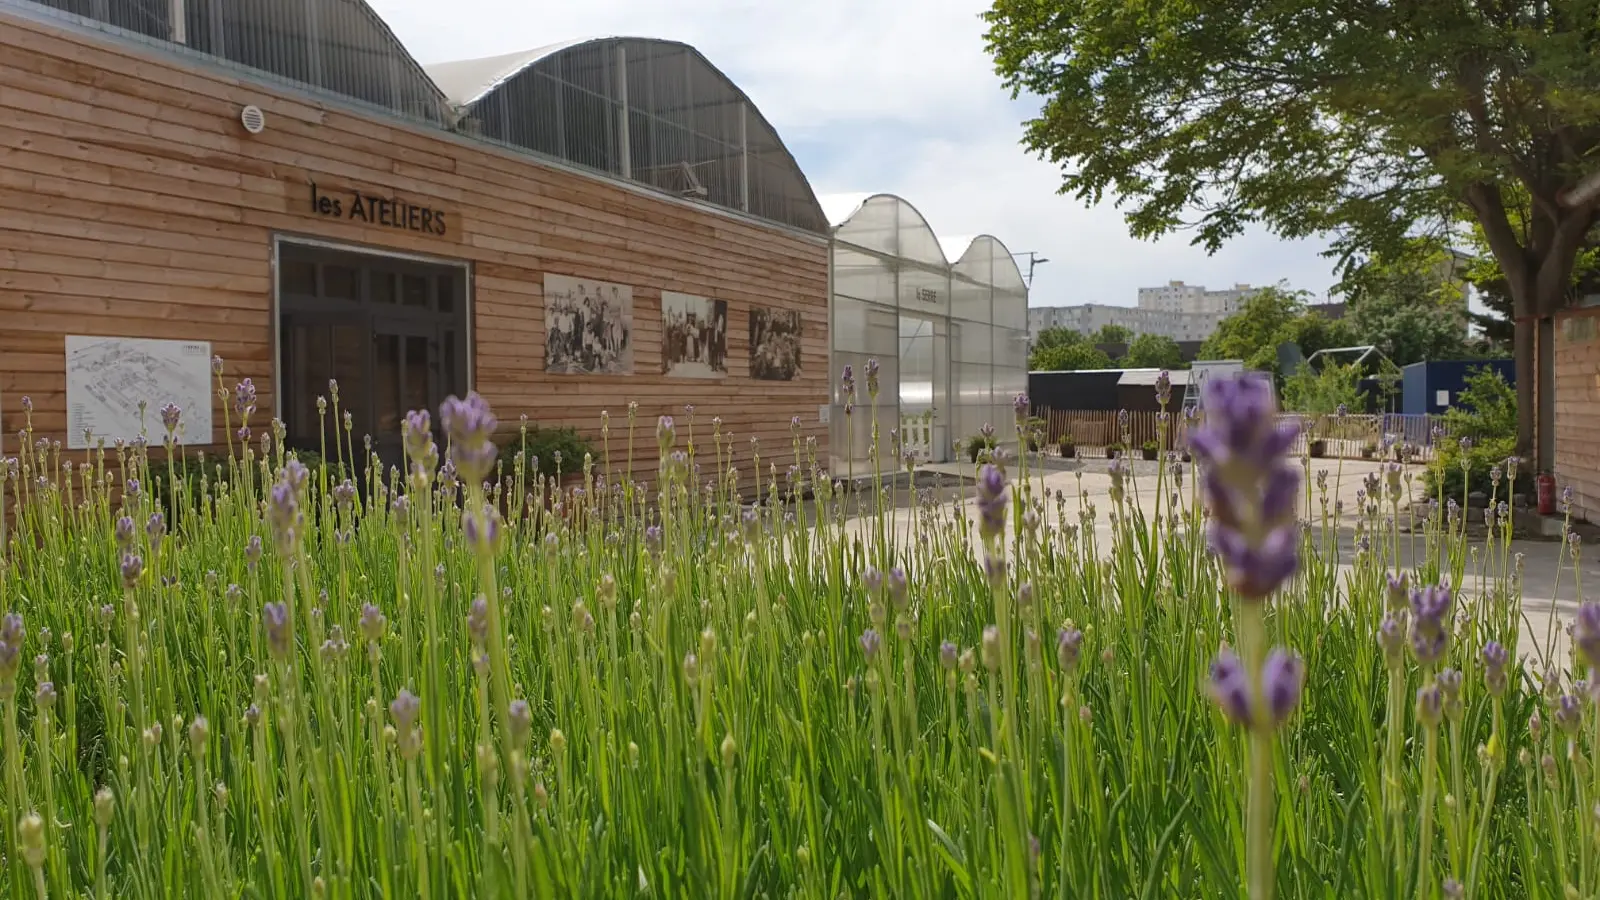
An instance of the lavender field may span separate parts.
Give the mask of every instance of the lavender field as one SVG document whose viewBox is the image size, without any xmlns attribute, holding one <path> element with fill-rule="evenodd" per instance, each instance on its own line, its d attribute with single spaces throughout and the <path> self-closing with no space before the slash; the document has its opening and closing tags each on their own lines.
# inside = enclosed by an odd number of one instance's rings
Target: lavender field
<svg viewBox="0 0 1600 900">
<path fill-rule="evenodd" d="M 404 470 L 354 464 L 369 444 L 343 428 L 333 385 L 323 453 L 299 459 L 216 362 L 232 440 L 225 458 L 185 458 L 173 439 L 183 411 L 162 409 L 148 442 L 105 448 L 74 466 L 55 442 L 29 432 L 0 482 L 9 523 L 0 563 L 0 828 L 12 897 L 917 897 L 940 898 L 1594 897 L 1600 890 L 1600 720 L 1587 678 L 1600 659 L 1600 607 L 1585 606 L 1573 625 L 1571 657 L 1549 667 L 1519 659 L 1521 565 L 1502 514 L 1483 540 L 1469 538 L 1455 498 L 1439 497 L 1426 518 L 1401 501 L 1418 473 L 1400 464 L 1363 484 L 1358 534 L 1340 536 L 1327 497 L 1341 476 L 1296 456 L 1264 381 L 1212 379 L 1188 464 L 1175 457 L 1156 468 L 1154 510 L 1124 501 L 1135 474 L 1114 465 L 1110 500 L 1063 522 L 1063 495 L 1034 492 L 1024 457 L 981 461 L 970 493 L 952 504 L 908 488 L 849 492 L 825 470 L 827 450 L 804 440 L 762 449 L 755 473 L 730 468 L 734 440 L 705 411 L 648 421 L 620 410 L 605 423 L 605 447 L 655 444 L 659 461 L 646 472 L 598 458 L 559 460 L 563 478 L 538 479 L 515 434 L 476 394 L 406 419 Z M 855 416 L 872 416 L 878 387 L 874 367 L 844 376 Z M 1340 571 L 1338 541 L 1359 547 L 1354 566 Z M 915 528 L 893 528 L 894 507 L 910 505 Z M 880 457 L 895 459 L 894 435 L 882 432 Z"/>
</svg>

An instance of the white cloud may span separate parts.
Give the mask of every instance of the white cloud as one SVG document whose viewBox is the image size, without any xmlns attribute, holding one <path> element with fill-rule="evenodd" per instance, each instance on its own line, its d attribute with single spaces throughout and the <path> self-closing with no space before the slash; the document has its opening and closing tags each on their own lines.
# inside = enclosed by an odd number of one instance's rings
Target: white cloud
<svg viewBox="0 0 1600 900">
<path fill-rule="evenodd" d="M 1147 243 L 1130 239 L 1120 213 L 1108 203 L 1090 208 L 1057 192 L 1059 173 L 1021 148 L 1022 121 L 1035 107 L 1010 101 L 983 48 L 982 0 L 808 0 L 802 3 L 751 0 L 600 0 L 530 3 L 525 0 L 452 0 L 446 9 L 431 0 L 374 0 L 374 5 L 416 57 L 425 62 L 490 56 L 581 37 L 625 34 L 681 40 L 696 47 L 749 94 L 795 151 L 818 194 L 884 192 L 901 194 L 918 207 L 942 236 L 991 233 L 1016 252 L 1036 251 L 1051 260 L 1036 270 L 1034 305 L 1091 302 L 1132 304 L 1137 287 L 1178 279 L 1217 287 L 1239 282 L 1262 284 L 1283 280 L 1320 294 L 1332 284 L 1331 261 L 1320 257 L 1321 244 L 1283 242 L 1257 229 L 1235 240 L 1214 257 L 1188 245 L 1185 234 Z"/>
</svg>

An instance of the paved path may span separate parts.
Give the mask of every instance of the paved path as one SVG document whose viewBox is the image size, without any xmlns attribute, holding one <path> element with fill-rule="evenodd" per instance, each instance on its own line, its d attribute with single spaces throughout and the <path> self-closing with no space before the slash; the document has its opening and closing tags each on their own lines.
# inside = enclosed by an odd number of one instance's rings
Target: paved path
<svg viewBox="0 0 1600 900">
<path fill-rule="evenodd" d="M 1580 555 L 1581 571 L 1575 572 L 1571 558 L 1564 555 L 1558 540 L 1513 540 L 1511 552 L 1524 554 L 1522 601 L 1525 622 L 1518 653 L 1536 660 L 1545 658 L 1546 635 L 1555 634 L 1555 653 L 1565 659 L 1563 626 L 1577 609 L 1580 579 L 1589 596 L 1600 600 L 1600 547 Z M 1096 540 L 1101 547 L 1111 546 L 1109 477 L 1106 460 L 1052 461 L 1042 469 L 1035 465 L 1028 478 L 1034 493 L 1063 491 L 1066 498 L 1062 511 L 1068 524 L 1077 524 L 1083 503 L 1093 503 L 1096 510 Z M 1327 468 L 1330 511 L 1336 501 L 1343 501 L 1345 514 L 1339 521 L 1341 568 L 1348 570 L 1355 552 L 1354 527 L 1358 493 L 1367 474 L 1382 471 L 1382 463 L 1360 460 L 1314 460 L 1313 472 Z M 1135 460 L 1128 498 L 1148 516 L 1155 511 L 1156 464 Z M 936 488 L 943 502 L 954 503 L 963 495 L 971 497 L 971 486 L 957 487 L 956 478 L 971 478 L 973 467 L 963 464 L 932 465 L 925 468 L 951 477 L 950 484 Z M 892 513 L 896 533 L 908 538 L 913 519 L 911 511 L 901 507 Z M 1410 492 L 1419 499 L 1423 493 L 1421 466 L 1411 466 Z M 1057 524 L 1057 503 L 1047 502 L 1046 524 Z M 1402 557 L 1409 564 L 1409 541 L 1402 535 Z M 1194 468 L 1185 465 L 1184 497 Z M 1018 466 L 1010 466 L 1014 477 Z"/>
</svg>

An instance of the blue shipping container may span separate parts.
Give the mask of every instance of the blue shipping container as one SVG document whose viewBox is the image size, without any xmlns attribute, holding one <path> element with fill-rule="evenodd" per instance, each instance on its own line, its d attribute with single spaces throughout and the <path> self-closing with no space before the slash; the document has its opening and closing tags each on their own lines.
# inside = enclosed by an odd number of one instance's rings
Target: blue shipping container
<svg viewBox="0 0 1600 900">
<path fill-rule="evenodd" d="M 1403 370 L 1402 413 L 1409 415 L 1438 415 L 1457 404 L 1460 392 L 1465 388 L 1468 375 L 1477 370 L 1487 368 L 1497 371 L 1509 384 L 1515 385 L 1515 367 L 1512 359 L 1462 360 L 1421 362 L 1406 366 Z"/>
</svg>

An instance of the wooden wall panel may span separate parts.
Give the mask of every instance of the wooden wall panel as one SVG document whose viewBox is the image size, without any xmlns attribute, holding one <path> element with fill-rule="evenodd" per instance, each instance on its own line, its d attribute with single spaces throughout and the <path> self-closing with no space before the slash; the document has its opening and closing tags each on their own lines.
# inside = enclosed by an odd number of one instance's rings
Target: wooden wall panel
<svg viewBox="0 0 1600 900">
<path fill-rule="evenodd" d="M 273 376 L 271 250 L 275 234 L 469 262 L 473 272 L 474 381 L 510 430 L 524 413 L 540 424 L 576 426 L 598 442 L 600 413 L 611 412 L 615 453 L 630 401 L 637 401 L 642 450 L 635 471 L 652 470 L 654 418 L 694 405 L 702 442 L 719 415 L 747 467 L 752 435 L 786 466 L 792 416 L 827 449 L 817 410 L 828 401 L 827 245 L 823 240 L 645 194 L 499 148 L 309 100 L 269 85 L 178 63 L 148 49 L 0 15 L 0 252 L 0 429 L 14 448 L 22 394 L 33 398 L 35 428 L 65 439 L 64 335 L 75 333 L 209 340 L 228 363 L 230 380 L 250 376 L 269 403 Z M 628 284 L 634 289 L 635 374 L 626 377 L 545 374 L 543 284 L 546 273 Z M 723 379 L 673 379 L 660 374 L 661 292 L 665 290 L 709 296 L 729 303 L 729 375 Z M 757 305 L 798 309 L 805 324 L 802 376 L 789 384 L 748 378 L 748 311 Z M 440 237 L 312 214 L 310 183 L 322 191 L 374 193 L 448 211 L 449 233 Z M 245 103 L 263 108 L 269 127 L 252 137 L 236 121 Z"/>
</svg>

